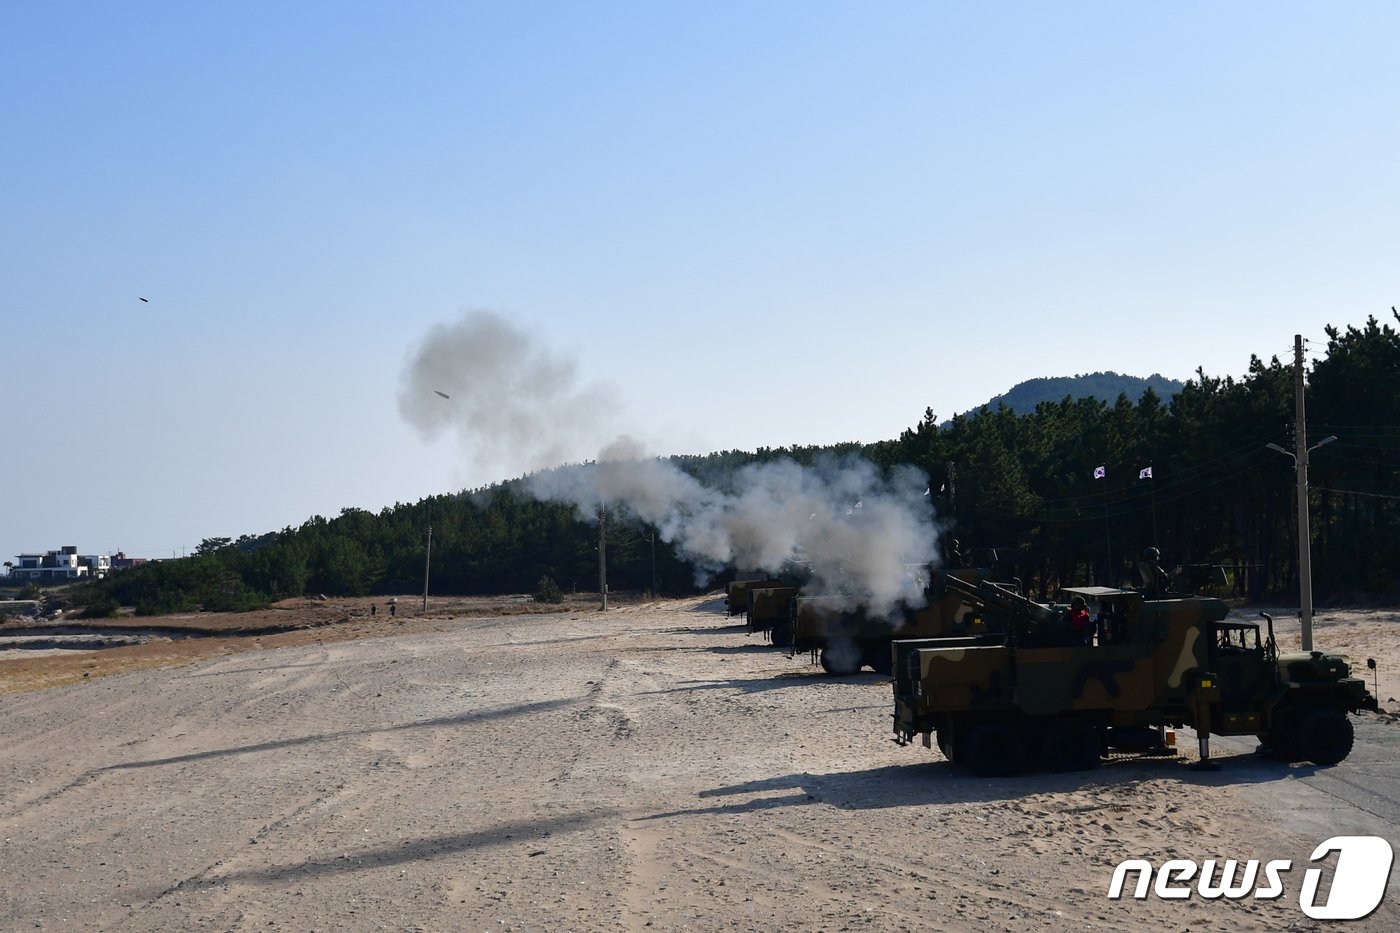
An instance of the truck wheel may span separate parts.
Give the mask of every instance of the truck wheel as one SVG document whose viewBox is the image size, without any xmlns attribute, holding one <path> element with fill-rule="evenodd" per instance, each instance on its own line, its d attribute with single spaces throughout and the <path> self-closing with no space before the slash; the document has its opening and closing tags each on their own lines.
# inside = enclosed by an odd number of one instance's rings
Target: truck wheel
<svg viewBox="0 0 1400 933">
<path fill-rule="evenodd" d="M 1103 749 L 1103 741 L 1097 728 L 1090 722 L 1084 719 L 1066 716 L 1052 721 L 1044 733 L 1041 745 L 1041 752 L 1047 766 L 1053 771 L 1062 772 L 1091 770 L 1098 767 Z"/>
<path fill-rule="evenodd" d="M 1024 767 L 1026 752 L 1024 742 L 1020 733 L 1005 722 L 991 721 L 976 726 L 968 737 L 965 748 L 965 763 L 977 776 L 990 777 L 1008 777 L 1018 774 Z"/>
<path fill-rule="evenodd" d="M 792 646 L 793 630 L 791 623 L 777 623 L 770 630 L 770 636 L 771 642 L 774 646 L 784 648 Z"/>
<path fill-rule="evenodd" d="M 1346 714 L 1340 710 L 1329 708 L 1320 708 L 1311 711 L 1302 718 L 1297 736 L 1297 745 L 1301 757 L 1319 765 L 1334 765 L 1347 757 L 1352 749 L 1354 741 L 1354 732 L 1352 724 Z"/>
<path fill-rule="evenodd" d="M 956 761 L 953 747 L 948 735 L 945 731 L 937 730 L 935 733 L 939 750 L 947 761 L 952 762 Z"/>
<path fill-rule="evenodd" d="M 1256 734 L 1261 743 L 1256 750 L 1256 753 L 1273 760 L 1286 763 L 1296 761 L 1303 757 L 1297 748 L 1299 733 L 1297 727 L 1286 720 L 1276 720 L 1269 732 Z"/>
<path fill-rule="evenodd" d="M 891 644 L 877 644 L 867 648 L 865 652 L 865 663 L 877 673 L 884 675 L 891 675 L 893 671 L 893 660 Z"/>
<path fill-rule="evenodd" d="M 828 645 L 821 649 L 819 659 L 822 667 L 829 675 L 841 677 L 853 675 L 858 672 L 861 666 L 861 657 L 859 652 L 851 643 L 843 643 Z"/>
</svg>

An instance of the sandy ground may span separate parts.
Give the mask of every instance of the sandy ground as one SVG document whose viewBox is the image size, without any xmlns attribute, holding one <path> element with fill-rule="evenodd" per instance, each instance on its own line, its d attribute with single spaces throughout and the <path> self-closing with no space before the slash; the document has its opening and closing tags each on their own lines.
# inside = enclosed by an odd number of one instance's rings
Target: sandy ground
<svg viewBox="0 0 1400 933">
<path fill-rule="evenodd" d="M 143 669 L 189 663 L 215 654 L 435 630 L 441 622 L 455 618 L 574 612 L 596 607 L 596 597 L 568 595 L 563 604 L 544 606 L 522 596 L 470 597 L 400 597 L 392 615 L 385 597 L 321 599 L 303 598 L 283 600 L 266 609 L 241 613 L 190 613 L 138 618 L 128 611 L 113 618 L 85 619 L 73 613 L 45 619 L 13 618 L 0 625 L 0 694 L 80 682 L 97 677 Z M 140 632 L 147 643 L 136 647 L 90 652 L 37 649 L 7 649 L 3 646 L 22 638 L 36 638 L 77 627 L 94 632 Z"/>
<path fill-rule="evenodd" d="M 355 616 L 337 625 L 241 639 L 185 639 L 67 659 L 60 685 L 35 690 L 34 661 L 0 661 L 1 700 L 0 925 L 8 929 L 577 930 L 722 930 L 1323 929 L 1297 906 L 1302 871 L 1314 846 L 1333 833 L 1379 834 L 1400 845 L 1392 801 L 1352 803 L 1346 795 L 1396 777 L 1399 728 L 1387 715 L 1360 719 L 1358 753 L 1330 770 L 1259 761 L 1239 743 L 1221 743 L 1222 772 L 1198 773 L 1179 760 L 1113 760 L 1095 772 L 986 781 L 951 768 L 935 751 L 890 742 L 890 686 L 873 673 L 838 681 L 745 635 L 714 597 L 555 614 L 406 616 L 402 625 Z M 1107 900 L 1114 865 L 1129 858 L 1292 859 L 1281 899 Z M 1317 645 L 1380 659 L 1381 703 L 1400 693 L 1400 614 L 1319 614 Z M 1377 912 L 1348 930 L 1400 929 L 1400 891 L 1392 890 Z M 1278 613 L 1280 641 L 1296 637 L 1296 620 Z"/>
</svg>

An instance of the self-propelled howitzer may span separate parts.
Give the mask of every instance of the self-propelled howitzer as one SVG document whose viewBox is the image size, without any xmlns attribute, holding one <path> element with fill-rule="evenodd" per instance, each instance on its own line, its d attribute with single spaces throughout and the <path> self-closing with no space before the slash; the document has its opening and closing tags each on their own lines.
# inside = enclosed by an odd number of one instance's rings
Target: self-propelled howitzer
<svg viewBox="0 0 1400 933">
<path fill-rule="evenodd" d="M 1226 621 L 1228 606 L 1217 598 L 1145 599 L 1143 592 L 1092 586 L 1065 591 L 1098 602 L 1104 625 L 1086 644 L 1084 633 L 1071 630 L 1062 610 L 979 585 L 977 595 L 983 612 L 1001 615 L 1001 635 L 898 641 L 893 646 L 894 731 L 902 745 L 921 733 L 927 746 L 935 735 L 945 757 L 982 775 L 1014 775 L 1036 756 L 1055 771 L 1094 768 L 1106 751 L 1166 727 L 1192 726 L 1198 736 L 1202 764 L 1209 760 L 1209 735 L 1256 735 L 1274 755 L 1332 765 L 1349 755 L 1354 737 L 1348 714 L 1377 707 L 1363 680 L 1353 677 L 1346 657 L 1318 652 L 1279 655 L 1270 623 L 1264 638 L 1258 624 Z"/>
</svg>

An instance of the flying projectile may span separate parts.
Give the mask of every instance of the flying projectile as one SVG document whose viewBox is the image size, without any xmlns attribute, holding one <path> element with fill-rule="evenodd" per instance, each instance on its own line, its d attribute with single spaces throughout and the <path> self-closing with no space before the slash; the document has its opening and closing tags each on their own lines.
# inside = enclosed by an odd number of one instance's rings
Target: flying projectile
<svg viewBox="0 0 1400 933">
<path fill-rule="evenodd" d="M 449 395 L 439 390 L 434 390 L 436 394 L 444 399 L 450 399 Z"/>
<path fill-rule="evenodd" d="M 140 301 L 144 303 L 149 303 L 148 299 L 141 297 L 138 296 Z"/>
</svg>

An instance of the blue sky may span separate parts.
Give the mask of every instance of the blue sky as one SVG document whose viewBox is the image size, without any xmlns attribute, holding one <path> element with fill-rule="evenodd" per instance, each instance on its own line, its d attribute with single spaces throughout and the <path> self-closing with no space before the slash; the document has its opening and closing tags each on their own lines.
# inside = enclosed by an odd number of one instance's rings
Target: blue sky
<svg viewBox="0 0 1400 933">
<path fill-rule="evenodd" d="M 1251 354 L 1288 356 L 1296 332 L 1322 344 L 1324 324 L 1358 324 L 1400 302 L 1400 83 L 1395 72 L 1400 6 L 1393 3 L 511 3 L 51 3 L 8 3 L 0 11 L 4 82 L 0 239 L 6 439 L 0 461 L 0 556 L 59 547 L 165 557 L 215 535 L 259 534 L 350 506 L 371 509 L 510 477 L 524 468 L 511 453 L 425 442 L 397 411 L 405 363 L 433 326 L 491 309 L 576 364 L 580 383 L 611 386 L 618 422 L 658 454 L 892 438 L 929 408 L 946 418 L 1029 378 L 1087 372 L 1242 375 Z"/>
</svg>

